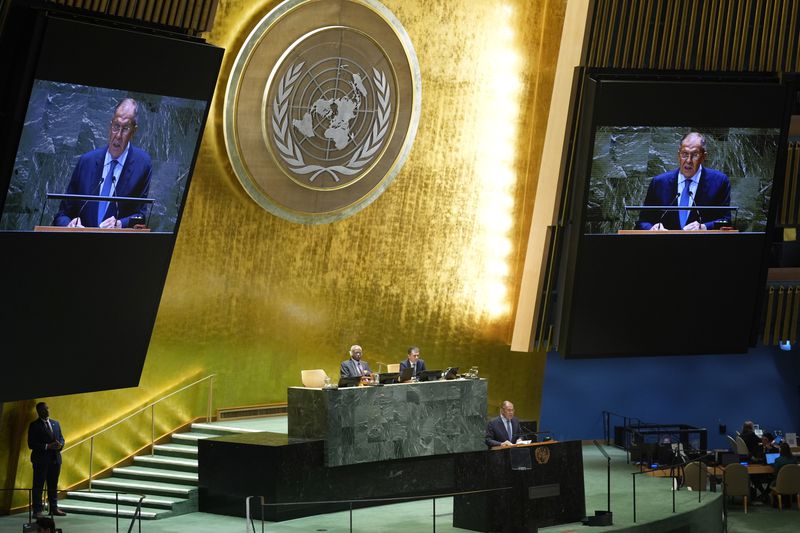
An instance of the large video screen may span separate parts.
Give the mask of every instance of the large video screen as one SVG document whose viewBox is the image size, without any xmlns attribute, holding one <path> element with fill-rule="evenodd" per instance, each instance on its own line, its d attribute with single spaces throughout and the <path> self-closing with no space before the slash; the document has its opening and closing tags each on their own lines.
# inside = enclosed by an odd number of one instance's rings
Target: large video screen
<svg viewBox="0 0 800 533">
<path fill-rule="evenodd" d="M 620 230 L 681 229 L 688 227 L 711 229 L 731 228 L 743 232 L 762 232 L 766 231 L 780 132 L 779 128 L 751 128 L 747 127 L 703 128 L 677 126 L 599 126 L 595 132 L 584 231 L 593 234 L 616 233 Z M 680 203 L 686 177 L 698 180 L 696 185 L 687 189 L 685 204 Z M 691 144 L 694 137 L 702 139 L 703 149 Z M 680 216 L 683 212 L 685 218 L 682 226 Z M 715 205 L 728 208 L 712 209 Z M 678 208 L 683 205 L 689 206 L 684 210 Z"/>
<path fill-rule="evenodd" d="M 0 307 L 0 352 L 14 359 L 6 372 L 0 372 L 0 401 L 6 401 L 136 386 L 141 375 L 173 250 L 181 224 L 199 148 L 224 51 L 197 38 L 76 14 L 63 16 L 41 6 L 13 2 L 0 41 L 0 190 L 0 278 L 6 283 Z"/>
<path fill-rule="evenodd" d="M 587 69 L 578 72 L 574 132 L 570 137 L 564 225 L 558 239 L 560 250 L 555 323 L 558 352 L 568 357 L 721 353 L 745 352 L 756 338 L 769 249 L 786 166 L 786 141 L 793 94 L 787 82 L 776 76 L 688 72 L 658 73 Z"/>
<path fill-rule="evenodd" d="M 8 191 L 0 220 L 0 231 L 28 231 L 47 226 L 142 228 L 155 232 L 174 232 L 206 112 L 207 101 L 45 80 L 34 80 Z M 87 197 L 108 196 L 111 201 L 103 202 Z M 130 118 L 125 115 L 126 107 L 132 109 Z"/>
</svg>

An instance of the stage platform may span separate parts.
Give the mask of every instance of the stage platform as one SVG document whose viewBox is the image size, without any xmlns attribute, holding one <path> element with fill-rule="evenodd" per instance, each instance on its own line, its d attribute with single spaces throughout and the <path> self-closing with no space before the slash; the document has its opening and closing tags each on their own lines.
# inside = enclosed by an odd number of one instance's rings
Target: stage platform
<svg viewBox="0 0 800 533">
<path fill-rule="evenodd" d="M 606 447 L 612 458 L 612 510 L 614 514 L 614 525 L 610 527 L 589 527 L 574 523 L 538 529 L 545 533 L 620 531 L 655 532 L 721 532 L 722 499 L 719 493 L 703 493 L 702 502 L 698 503 L 697 494 L 683 490 L 676 492 L 676 513 L 672 513 L 672 495 L 670 479 L 639 476 L 637 480 L 637 522 L 633 524 L 631 472 L 637 469 L 625 463 L 625 453 L 610 447 Z M 353 532 L 424 532 L 433 530 L 432 500 L 419 501 L 357 510 L 353 512 Z M 740 505 L 729 506 L 728 532 L 733 533 L 753 533 L 767 531 L 774 533 L 794 533 L 797 529 L 798 513 L 796 509 L 780 512 L 767 506 L 750 506 L 747 516 Z M 142 531 L 149 533 L 175 533 L 189 531 L 193 533 L 240 533 L 246 530 L 245 519 L 202 513 L 142 522 Z M 594 445 L 584 445 L 583 451 L 586 508 L 589 513 L 606 508 L 606 462 Z M 274 533 L 324 530 L 330 533 L 343 533 L 349 531 L 350 515 L 345 511 L 266 524 L 265 530 Z M 75 514 L 59 519 L 56 524 L 66 532 L 114 532 L 114 519 Z M 467 532 L 452 526 L 453 498 L 436 499 L 435 522 L 437 532 Z M 27 515 L 0 516 L 0 533 L 18 533 Z M 257 421 L 247 421 L 247 426 L 272 431 L 285 426 L 285 419 L 269 418 L 262 428 Z M 120 520 L 120 531 L 127 531 L 128 522 Z M 262 530 L 257 522 L 256 531 Z"/>
</svg>

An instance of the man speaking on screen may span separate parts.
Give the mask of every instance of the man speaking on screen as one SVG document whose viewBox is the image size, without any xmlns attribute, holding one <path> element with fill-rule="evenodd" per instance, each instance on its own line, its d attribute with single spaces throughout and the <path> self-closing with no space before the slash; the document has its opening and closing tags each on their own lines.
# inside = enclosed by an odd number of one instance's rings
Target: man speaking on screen
<svg viewBox="0 0 800 533">
<path fill-rule="evenodd" d="M 678 154 L 679 165 L 677 169 L 654 177 L 649 185 L 644 205 L 649 206 L 682 207 L 686 205 L 687 209 L 662 209 L 642 210 L 635 229 L 656 231 L 675 230 L 693 231 L 716 229 L 722 221 L 730 220 L 730 211 L 726 209 L 701 209 L 697 207 L 718 206 L 730 206 L 730 181 L 724 173 L 702 166 L 707 154 L 705 137 L 698 132 L 692 132 L 683 137 Z"/>
<path fill-rule="evenodd" d="M 56 226 L 79 227 L 123 228 L 132 227 L 131 217 L 136 215 L 143 221 L 145 213 L 145 203 L 113 201 L 113 197 L 146 197 L 150 186 L 152 167 L 150 156 L 144 151 L 130 144 L 137 129 L 138 104 L 134 99 L 125 98 L 116 107 L 110 124 L 108 145 L 83 154 L 80 158 L 73 172 L 66 192 L 70 194 L 108 196 L 110 201 L 63 200 L 53 222 Z"/>
</svg>

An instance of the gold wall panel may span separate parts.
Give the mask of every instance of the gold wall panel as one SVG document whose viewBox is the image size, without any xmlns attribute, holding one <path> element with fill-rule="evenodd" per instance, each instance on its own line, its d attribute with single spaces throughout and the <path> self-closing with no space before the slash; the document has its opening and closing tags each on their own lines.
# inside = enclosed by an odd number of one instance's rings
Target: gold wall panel
<svg viewBox="0 0 800 533">
<path fill-rule="evenodd" d="M 424 95 L 418 133 L 410 157 L 392 186 L 368 208 L 343 221 L 319 226 L 294 224 L 268 214 L 248 197 L 230 170 L 223 142 L 222 102 L 232 62 L 247 33 L 276 2 L 235 0 L 220 2 L 208 41 L 227 49 L 139 387 L 48 399 L 53 417 L 61 421 L 69 442 L 195 376 L 216 373 L 215 407 L 286 401 L 286 386 L 300 385 L 300 369 L 322 368 L 334 376 L 350 344 L 360 343 L 370 364 L 401 362 L 408 345 L 419 345 L 429 368 L 457 365 L 464 371 L 475 364 L 489 381 L 489 403 L 492 414 L 504 398 L 514 401 L 521 418 L 539 418 L 545 353 L 512 353 L 509 347 L 514 310 L 532 212 L 566 0 L 387 0 L 383 2 L 405 26 L 417 51 L 423 79 Z M 15 484 L 26 487 L 31 481 L 24 434 L 0 445 L 0 455 L 15 445 L 19 460 Z M 7 435 L 15 410 L 33 419 L 32 405 L 18 403 L 5 409 L 1 434 Z M 80 480 L 83 465 L 64 466 L 61 486 Z M 121 438 L 128 451 L 140 445 L 132 434 Z M 175 420 L 190 412 L 189 404 L 171 414 Z"/>
</svg>

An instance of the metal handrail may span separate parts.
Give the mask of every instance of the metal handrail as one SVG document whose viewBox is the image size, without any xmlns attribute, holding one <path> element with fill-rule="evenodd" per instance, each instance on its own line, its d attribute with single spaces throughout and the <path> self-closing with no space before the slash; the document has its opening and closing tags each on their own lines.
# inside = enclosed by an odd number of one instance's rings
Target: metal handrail
<svg viewBox="0 0 800 533">
<path fill-rule="evenodd" d="M 99 430 L 69 446 L 62 450 L 62 454 L 88 441 L 90 442 L 89 465 L 89 475 L 88 479 L 90 491 L 92 487 L 93 470 L 94 439 L 113 428 L 150 409 L 151 425 L 151 439 L 150 446 L 151 454 L 154 454 L 155 436 L 155 406 L 167 399 L 196 385 L 205 381 L 209 381 L 207 404 L 207 421 L 211 420 L 213 401 L 213 385 L 216 374 L 211 374 L 202 378 L 180 388 L 140 408 L 121 419 Z"/>
<path fill-rule="evenodd" d="M 391 497 L 338 500 L 307 501 L 293 502 L 267 503 L 265 496 L 253 495 L 245 497 L 246 529 L 248 533 L 252 530 L 255 533 L 255 525 L 251 510 L 251 500 L 259 498 L 262 515 L 261 519 L 262 533 L 265 531 L 264 526 L 265 519 L 264 512 L 264 507 L 283 506 L 299 506 L 329 504 L 349 504 L 349 532 L 353 532 L 353 505 L 365 503 L 397 503 L 432 499 L 433 510 L 432 514 L 433 522 L 432 532 L 436 532 L 436 517 L 435 506 L 437 498 L 505 491 L 512 490 L 514 487 L 496 487 L 498 488 L 471 490 L 467 491 L 435 493 L 426 495 Z"/>
</svg>

